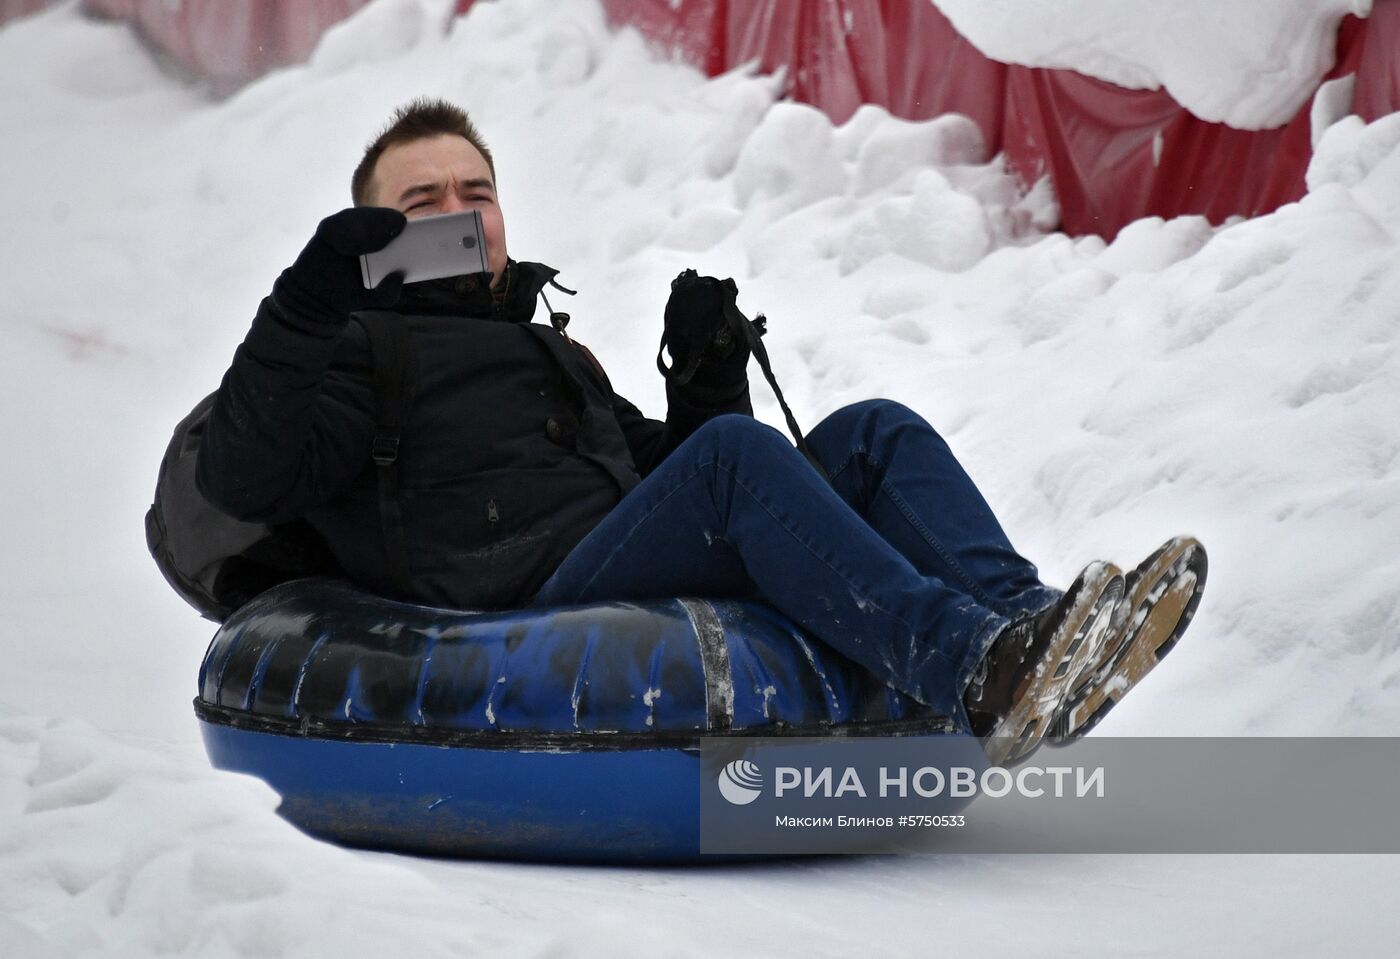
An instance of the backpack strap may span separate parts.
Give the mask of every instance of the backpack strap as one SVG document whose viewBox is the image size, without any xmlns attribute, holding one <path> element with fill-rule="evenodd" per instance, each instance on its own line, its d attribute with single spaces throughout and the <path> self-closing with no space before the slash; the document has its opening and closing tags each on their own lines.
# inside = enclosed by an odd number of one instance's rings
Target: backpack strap
<svg viewBox="0 0 1400 959">
<path fill-rule="evenodd" d="M 610 381 L 601 364 L 591 350 L 581 343 L 570 340 L 568 342 L 586 359 L 590 367 L 597 375 L 602 384 L 610 385 Z"/>
<path fill-rule="evenodd" d="M 412 581 L 400 498 L 399 449 L 415 385 L 414 367 L 407 325 L 400 315 L 385 311 L 361 311 L 353 315 L 369 336 L 373 363 L 373 388 L 375 400 L 375 432 L 371 454 L 377 468 L 381 525 L 387 558 L 396 587 L 406 596 L 412 594 Z"/>
</svg>

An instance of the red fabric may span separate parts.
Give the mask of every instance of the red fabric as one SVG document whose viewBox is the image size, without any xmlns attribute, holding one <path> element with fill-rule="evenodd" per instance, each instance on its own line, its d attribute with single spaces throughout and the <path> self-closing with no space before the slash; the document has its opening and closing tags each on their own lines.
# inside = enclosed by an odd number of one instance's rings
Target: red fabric
<svg viewBox="0 0 1400 959">
<path fill-rule="evenodd" d="M 1365 34 L 1355 45 L 1359 50 L 1356 67 L 1357 84 L 1353 107 L 1355 112 L 1368 122 L 1400 109 L 1400 0 L 1375 0 L 1371 15 L 1360 32 Z"/>
<path fill-rule="evenodd" d="M 1195 118 L 1163 91 L 1130 91 L 1071 72 L 1012 67 L 1008 74 L 1004 147 L 1010 164 L 1027 184 L 1049 173 L 1059 199 L 1063 230 L 1074 235 L 1095 233 L 1111 239 L 1128 222 L 1146 216 L 1203 215 L 1216 224 L 1236 215 L 1252 216 L 1268 212 L 1304 196 L 1306 168 L 1311 157 L 1310 100 L 1286 126 L 1270 130 L 1244 131 Z M 1337 60 L 1327 79 L 1354 73 L 1361 58 L 1361 39 L 1368 34 L 1368 22 L 1348 17 L 1339 31 Z"/>
<path fill-rule="evenodd" d="M 986 135 L 990 152 L 1001 150 L 1000 138 L 1005 115 L 1007 65 L 988 59 L 956 31 L 952 24 L 932 3 L 906 0 L 880 0 L 879 6 L 885 34 L 885 72 L 887 76 L 887 99 L 879 102 L 899 118 L 923 120 L 954 111 L 974 119 Z"/>
<path fill-rule="evenodd" d="M 163 0 L 84 0 L 85 10 L 129 22 L 150 41 L 184 67 L 212 84 L 217 91 L 229 91 L 273 69 L 306 60 L 327 28 L 365 5 L 370 0 L 244 0 L 236 4 L 214 0 L 185 0 L 173 4 Z"/>
<path fill-rule="evenodd" d="M 786 68 L 786 95 L 824 110 L 837 124 L 845 121 L 862 102 L 882 105 L 901 118 L 923 119 L 949 112 L 963 113 L 979 123 L 991 152 L 1004 151 L 1011 166 L 1028 185 L 1048 174 L 1056 188 L 1065 232 L 1113 237 L 1126 223 L 1144 216 L 1204 215 L 1216 223 L 1234 215 L 1262 214 L 1301 197 L 1310 149 L 1309 103 L 1285 128 L 1244 132 L 1193 117 L 1164 92 L 1130 91 L 1068 71 L 1009 66 L 990 60 L 965 40 L 929 0 L 656 0 L 605 0 L 611 23 L 633 25 L 657 43 L 714 74 L 754 60 L 765 73 Z M 1336 76 L 1363 68 L 1358 80 L 1358 108 L 1378 115 L 1396 108 L 1400 86 L 1399 43 L 1377 44 L 1377 24 L 1384 20 L 1387 35 L 1400 38 L 1400 0 L 1378 0 L 1370 22 L 1348 17 L 1339 32 Z"/>
<path fill-rule="evenodd" d="M 1303 196 L 1303 176 L 1310 154 L 1310 126 L 1305 112 L 1284 128 L 1264 131 L 1242 131 L 1195 118 L 1162 91 L 1128 91 L 1072 72 L 1013 67 L 1008 74 L 1006 123 L 1003 130 L 1004 149 L 1012 167 L 1028 185 L 1048 173 L 1059 198 L 1063 231 L 1076 235 L 1094 233 L 1111 239 L 1128 222 L 1146 216 L 1170 217 L 1201 213 L 1217 224 L 1232 215 L 1257 215 Z"/>
<path fill-rule="evenodd" d="M 609 20 L 614 26 L 632 26 L 661 48 L 703 69 L 711 76 L 725 72 L 729 67 L 726 51 L 729 0 L 683 0 L 678 4 L 670 0 L 602 0 Z M 465 0 L 465 5 L 470 5 L 471 0 Z"/>
<path fill-rule="evenodd" d="M 888 32 L 878 3 L 865 0 L 614 0 L 603 0 L 611 25 L 635 27 L 661 48 L 700 67 L 711 76 L 754 61 L 762 73 L 786 70 L 785 96 L 818 106 L 838 123 L 846 121 L 862 103 L 887 103 L 889 79 L 884 50 Z"/>
<path fill-rule="evenodd" d="M 1139 215 L 1156 215 L 1168 218 L 1185 214 L 1203 214 L 1215 224 L 1235 215 L 1257 216 L 1299 199 L 1305 194 L 1304 174 L 1311 155 L 1311 130 L 1307 112 L 1300 113 L 1287 127 L 1263 131 L 1240 131 L 1221 124 L 1207 124 L 1182 111 L 1164 135 L 1164 148 L 1149 200 Z M 1119 217 L 1121 228 L 1123 217 L 1137 212 L 1129 205 Z"/>
<path fill-rule="evenodd" d="M 928 0 L 603 0 L 611 24 L 634 27 L 671 55 L 676 55 L 714 75 L 754 61 L 763 73 L 786 69 L 785 96 L 819 107 L 837 123 L 844 122 L 863 103 L 879 104 L 902 118 L 923 119 L 949 112 L 965 113 L 991 132 L 1000 130 L 1006 67 L 982 56 Z"/>
<path fill-rule="evenodd" d="M 1122 209 L 1145 209 L 1153 184 L 1152 176 L 1120 177 L 1122 171 L 1153 169 L 1154 140 L 1159 130 L 1172 121 L 1181 110 L 1168 96 L 1143 91 L 1126 97 L 1109 84 L 1069 72 L 1015 67 L 1007 71 L 1006 110 L 1002 141 L 1009 162 L 1025 184 L 1031 184 L 1048 174 L 1053 182 L 1061 208 L 1063 229 L 1074 234 L 1114 232 Z M 1105 175 L 1116 179 L 1111 191 L 1102 190 Z"/>
<path fill-rule="evenodd" d="M 836 123 L 843 123 L 864 103 L 887 104 L 889 99 L 884 46 L 885 35 L 878 4 L 863 0 L 836 0 L 792 2 L 788 0 L 751 0 L 746 4 L 734 4 L 748 8 L 743 16 L 730 16 L 726 53 L 730 66 L 757 60 L 762 71 L 771 72 L 786 67 L 789 97 L 818 106 Z"/>
</svg>

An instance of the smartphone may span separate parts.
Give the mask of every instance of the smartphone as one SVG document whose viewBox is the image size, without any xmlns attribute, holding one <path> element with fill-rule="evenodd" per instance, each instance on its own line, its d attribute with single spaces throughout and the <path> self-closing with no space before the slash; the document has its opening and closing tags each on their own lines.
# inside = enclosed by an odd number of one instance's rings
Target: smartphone
<svg viewBox="0 0 1400 959">
<path fill-rule="evenodd" d="M 486 245 L 480 211 L 472 210 L 409 219 L 403 231 L 381 250 L 361 256 L 362 276 L 365 288 L 373 289 L 388 275 L 397 271 L 405 272 L 404 282 L 408 283 L 444 277 L 485 272 L 489 270 Z"/>
</svg>

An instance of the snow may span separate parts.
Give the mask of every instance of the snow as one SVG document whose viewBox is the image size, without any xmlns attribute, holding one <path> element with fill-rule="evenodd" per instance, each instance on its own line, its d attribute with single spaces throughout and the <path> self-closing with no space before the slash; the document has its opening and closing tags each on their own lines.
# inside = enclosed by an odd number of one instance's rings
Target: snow
<svg viewBox="0 0 1400 959">
<path fill-rule="evenodd" d="M 1030 0 L 930 0 L 966 38 L 991 59 L 1025 66 L 1067 69 L 1133 89 L 1164 89 L 1196 117 L 1242 129 L 1263 129 L 1284 125 L 1305 105 L 1334 61 L 1337 26 L 1344 15 L 1369 16 L 1372 0 Z"/>
<path fill-rule="evenodd" d="M 469 107 L 495 150 L 514 254 L 562 267 L 575 334 L 601 357 L 619 390 L 656 415 L 665 408 L 653 360 L 669 279 L 686 266 L 739 282 L 742 308 L 769 314 L 768 347 L 783 388 L 804 426 L 845 403 L 883 394 L 909 403 L 943 431 L 1046 580 L 1063 584 L 1090 558 L 1134 564 L 1170 534 L 1194 533 L 1211 548 L 1210 586 L 1187 640 L 1100 728 L 1107 735 L 1398 735 L 1400 727 L 1400 312 L 1400 119 L 1342 119 L 1321 134 L 1306 199 L 1273 215 L 1214 229 L 1199 218 L 1133 223 L 1113 243 L 1048 234 L 1054 200 L 1044 186 L 1024 197 L 960 117 L 908 124 L 868 107 L 837 129 L 808 107 L 773 102 L 775 81 L 740 72 L 713 79 L 654 57 L 635 32 L 608 33 L 597 3 L 510 0 L 478 5 L 444 35 L 450 0 L 380 0 L 331 32 L 313 60 L 216 102 L 162 72 L 124 27 L 84 18 L 73 1 L 0 30 L 1 257 L 7 279 L 0 403 L 6 414 L 0 579 L 0 956 L 474 956 L 1000 953 L 1072 941 L 1083 955 L 1379 955 L 1394 938 L 1393 857 L 986 856 L 844 859 L 705 869 L 598 869 L 434 861 L 344 850 L 305 838 L 275 816 L 276 797 L 258 782 L 209 769 L 189 706 L 209 629 L 165 586 L 146 554 L 141 521 L 171 426 L 218 381 L 262 294 L 323 216 L 345 205 L 358 150 L 394 107 L 418 94 L 448 95 Z M 1114 38 L 1117 18 L 1081 4 L 1086 37 Z M 1347 5 L 1327 2 L 1288 20 L 1300 36 Z M 782 413 L 758 384 L 758 415 L 779 427 Z M 1188 57 L 1162 29 L 1162 60 Z"/>
</svg>

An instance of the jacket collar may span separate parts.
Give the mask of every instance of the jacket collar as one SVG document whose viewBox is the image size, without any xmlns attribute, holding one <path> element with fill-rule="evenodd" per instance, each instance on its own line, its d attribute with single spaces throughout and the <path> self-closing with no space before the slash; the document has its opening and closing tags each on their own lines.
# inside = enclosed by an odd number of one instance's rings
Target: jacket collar
<svg viewBox="0 0 1400 959">
<path fill-rule="evenodd" d="M 405 285 L 397 308 L 400 313 L 422 315 L 454 315 L 521 323 L 529 322 L 534 315 L 539 292 L 559 271 L 540 263 L 509 260 L 502 290 L 495 294 L 489 287 L 488 272 L 426 281 Z"/>
</svg>

